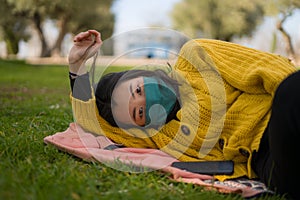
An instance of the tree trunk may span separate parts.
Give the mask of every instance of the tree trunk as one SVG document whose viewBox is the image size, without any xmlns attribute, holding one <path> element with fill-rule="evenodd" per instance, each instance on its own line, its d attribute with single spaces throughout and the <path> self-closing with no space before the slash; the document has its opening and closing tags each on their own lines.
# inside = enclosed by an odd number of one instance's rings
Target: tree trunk
<svg viewBox="0 0 300 200">
<path fill-rule="evenodd" d="M 41 26 L 41 16 L 36 12 L 33 17 L 33 21 L 39 37 L 41 42 L 41 50 L 40 57 L 49 57 L 51 56 L 51 52 L 49 47 L 46 41 L 44 33 Z"/>
<path fill-rule="evenodd" d="M 16 56 L 19 51 L 19 40 L 16 36 L 12 30 L 12 28 L 10 24 L 6 24 L 8 25 L 3 25 L 4 41 L 5 39 L 7 53 L 9 56 L 14 55 Z"/>
<path fill-rule="evenodd" d="M 57 39 L 52 49 L 52 56 L 62 56 L 61 53 L 61 51 L 62 43 L 67 32 L 67 24 L 69 20 L 68 21 L 69 17 L 67 16 L 66 16 L 62 18 L 58 24 L 59 30 L 59 34 Z"/>
<path fill-rule="evenodd" d="M 289 15 L 284 15 L 283 19 L 278 22 L 277 24 L 277 28 L 282 34 L 285 41 L 285 47 L 288 57 L 295 62 L 296 57 L 294 49 L 292 43 L 291 38 L 289 34 L 287 32 L 283 27 L 283 23 L 284 23 L 286 19 Z"/>
</svg>

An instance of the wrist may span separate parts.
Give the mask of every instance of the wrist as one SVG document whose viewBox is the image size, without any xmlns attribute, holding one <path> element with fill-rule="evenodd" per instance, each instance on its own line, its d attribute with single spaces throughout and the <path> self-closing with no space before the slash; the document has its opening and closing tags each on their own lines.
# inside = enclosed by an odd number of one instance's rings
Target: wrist
<svg viewBox="0 0 300 200">
<path fill-rule="evenodd" d="M 74 73 L 69 71 L 69 76 L 71 79 L 75 79 L 79 76 L 78 75 Z"/>
<path fill-rule="evenodd" d="M 80 74 L 80 75 L 70 72 L 69 71 L 69 76 L 71 79 L 75 79 L 79 77 L 87 77 L 85 76 L 89 74 L 89 72 L 83 73 L 85 74 Z"/>
<path fill-rule="evenodd" d="M 85 74 L 87 71 L 86 66 L 84 65 L 69 64 L 69 70 L 70 74 L 73 74 L 78 76 L 81 75 Z"/>
</svg>

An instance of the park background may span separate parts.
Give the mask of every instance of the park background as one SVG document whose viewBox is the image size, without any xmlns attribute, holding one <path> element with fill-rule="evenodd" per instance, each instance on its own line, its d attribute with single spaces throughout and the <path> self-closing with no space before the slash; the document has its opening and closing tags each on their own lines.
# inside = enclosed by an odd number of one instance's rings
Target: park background
<svg viewBox="0 0 300 200">
<path fill-rule="evenodd" d="M 171 37 L 174 45 L 180 48 L 182 41 L 176 44 L 175 37 L 179 38 L 181 34 L 188 39 L 199 38 L 199 37 L 226 40 L 265 51 L 281 54 L 292 59 L 298 64 L 300 47 L 300 0 L 294 0 L 238 1 L 228 0 L 224 1 L 212 0 L 205 1 L 187 0 L 141 1 L 137 0 L 121 0 L 85 1 L 68 0 L 64 1 L 47 1 L 1 0 L 3 3 L 0 24 L 0 57 L 4 58 L 11 57 L 30 60 L 41 61 L 35 59 L 48 57 L 57 59 L 44 59 L 48 62 L 55 61 L 65 63 L 66 59 L 58 59 L 66 57 L 72 44 L 72 37 L 78 32 L 93 28 L 101 32 L 103 40 L 111 39 L 111 43 L 102 49 L 102 55 L 114 56 L 129 50 L 133 47 L 144 45 L 139 43 L 148 39 L 160 43 L 167 42 L 162 37 L 170 34 L 172 30 L 178 33 Z M 118 37 L 121 33 L 133 41 L 129 44 L 128 40 L 114 41 L 110 38 Z M 146 28 L 167 29 L 170 31 L 140 31 L 137 37 L 137 30 Z M 135 57 L 139 58 L 147 56 L 142 54 Z"/>
<path fill-rule="evenodd" d="M 221 39 L 239 43 L 247 46 L 296 58 L 299 54 L 299 12 L 300 2 L 289 0 L 264 1 L 258 0 L 209 0 L 205 1 L 193 0 L 96 0 L 0 0 L 0 116 L 0 199 L 11 200 L 25 200 L 100 199 L 131 199 L 144 200 L 155 199 L 160 200 L 231 199 L 240 200 L 244 199 L 238 194 L 224 194 L 213 191 L 205 191 L 202 187 L 171 181 L 169 176 L 158 171 L 147 173 L 133 173 L 115 170 L 101 163 L 87 162 L 61 151 L 50 145 L 45 145 L 43 141 L 45 137 L 67 129 L 69 123 L 74 121 L 69 97 L 70 91 L 66 58 L 74 34 L 92 27 L 100 31 L 105 42 L 117 37 L 134 33 L 140 37 L 136 42 L 146 41 L 142 37 L 159 40 L 174 33 L 192 38 L 200 37 Z M 114 57 L 118 49 L 119 42 L 107 46 L 114 48 L 102 49 L 98 60 L 108 57 Z M 126 60 L 148 60 L 152 62 L 157 59 L 149 59 L 136 54 Z M 275 196 L 257 198 L 274 200 L 285 199 Z M 124 64 L 112 69 L 117 70 L 124 69 Z"/>
</svg>

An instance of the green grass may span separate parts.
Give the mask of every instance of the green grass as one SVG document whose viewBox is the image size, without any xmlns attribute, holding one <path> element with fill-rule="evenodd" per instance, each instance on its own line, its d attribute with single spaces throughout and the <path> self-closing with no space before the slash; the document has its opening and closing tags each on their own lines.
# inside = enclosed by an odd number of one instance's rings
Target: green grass
<svg viewBox="0 0 300 200">
<path fill-rule="evenodd" d="M 21 61 L 10 61 L 0 60 L 0 199 L 52 199 L 110 199 L 143 199 L 147 200 L 158 199 L 170 200 L 177 199 L 243 199 L 238 195 L 224 195 L 219 193 L 204 191 L 201 187 L 171 181 L 168 176 L 157 171 L 139 174 L 124 172 L 112 169 L 100 163 L 89 163 L 66 153 L 62 152 L 52 146 L 43 144 L 44 137 L 66 129 L 73 120 L 69 98 L 69 81 L 67 76 L 68 70 L 66 66 L 33 66 Z M 277 197 L 261 198 L 262 199 L 281 199 Z"/>
</svg>

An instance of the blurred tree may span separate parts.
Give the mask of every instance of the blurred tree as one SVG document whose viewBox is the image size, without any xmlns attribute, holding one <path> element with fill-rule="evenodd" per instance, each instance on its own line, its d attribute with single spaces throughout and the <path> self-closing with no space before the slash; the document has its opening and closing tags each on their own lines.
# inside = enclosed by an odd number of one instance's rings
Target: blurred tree
<svg viewBox="0 0 300 200">
<path fill-rule="evenodd" d="M 171 14 L 173 20 L 174 28 L 182 31 L 192 37 L 206 37 L 228 41 L 232 40 L 234 36 L 238 36 L 251 35 L 257 25 L 262 21 L 264 14 L 264 9 L 260 0 L 238 0 L 240 1 L 232 0 L 204 0 L 206 1 L 198 0 L 183 0 L 176 4 Z"/>
<path fill-rule="evenodd" d="M 294 61 L 298 64 L 300 63 L 300 56 L 296 54 L 295 49 L 293 45 L 291 36 L 290 35 L 286 29 L 285 30 L 284 24 L 288 18 L 292 16 L 296 11 L 298 9 L 299 11 L 300 7 L 300 0 L 278 0 L 276 1 L 270 0 L 266 1 L 264 1 L 266 13 L 268 15 L 274 16 L 278 16 L 277 28 L 281 33 L 285 42 L 285 49 L 288 57 Z M 274 44 L 274 49 L 276 46 L 276 44 Z"/>
<path fill-rule="evenodd" d="M 112 35 L 114 24 L 114 16 L 110 10 L 113 0 L 103 0 L 99 1 L 89 0 L 82 1 L 78 0 L 38 0 L 6 0 L 13 8 L 12 12 L 14 16 L 18 16 L 21 12 L 23 16 L 31 21 L 40 38 L 41 44 L 41 57 L 47 57 L 55 55 L 60 55 L 61 51 L 61 46 L 64 38 L 67 33 L 77 33 L 89 29 L 95 29 L 101 32 L 102 36 L 104 39 Z M 50 46 L 47 41 L 45 31 L 44 33 L 43 25 L 46 19 L 49 19 L 55 21 L 59 32 L 58 36 L 53 46 Z"/>
<path fill-rule="evenodd" d="M 0 0 L 0 6 L 1 4 L 0 11 L 1 15 L 0 20 L 0 40 L 2 40 L 6 42 L 6 49 L 8 56 L 12 56 L 17 54 L 19 50 L 19 45 L 18 45 L 21 40 L 25 41 L 29 39 L 29 35 L 26 29 L 28 22 L 23 16 L 21 12 L 19 14 L 12 17 L 12 12 L 13 8 L 12 6 L 8 4 L 6 0 Z"/>
</svg>

